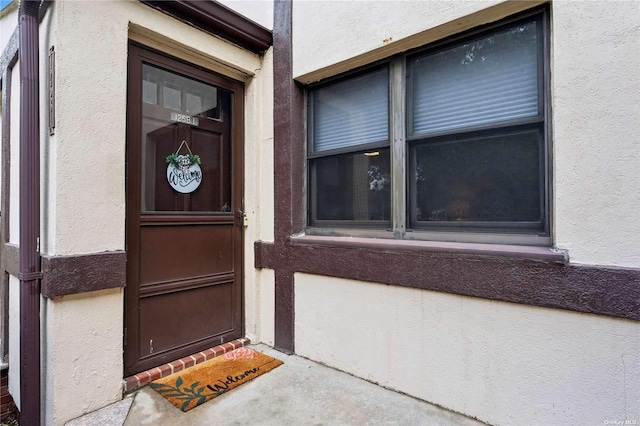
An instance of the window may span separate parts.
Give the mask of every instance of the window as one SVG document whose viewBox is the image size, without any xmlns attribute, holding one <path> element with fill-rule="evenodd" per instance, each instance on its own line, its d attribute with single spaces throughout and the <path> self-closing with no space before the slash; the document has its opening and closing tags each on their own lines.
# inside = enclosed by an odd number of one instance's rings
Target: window
<svg viewBox="0 0 640 426">
<path fill-rule="evenodd" d="M 391 238 L 486 242 L 541 245 L 549 244 L 549 194 L 547 78 L 546 13 L 542 10 L 433 46 L 391 58 L 383 63 L 308 88 L 308 224 L 310 233 L 381 236 Z"/>
<path fill-rule="evenodd" d="M 312 106 L 310 116 L 312 134 L 308 157 L 313 193 L 311 209 L 312 224 L 331 224 L 351 222 L 358 225 L 388 226 L 390 222 L 390 201 L 389 98 L 389 73 L 388 66 L 314 90 L 309 94 Z"/>
</svg>

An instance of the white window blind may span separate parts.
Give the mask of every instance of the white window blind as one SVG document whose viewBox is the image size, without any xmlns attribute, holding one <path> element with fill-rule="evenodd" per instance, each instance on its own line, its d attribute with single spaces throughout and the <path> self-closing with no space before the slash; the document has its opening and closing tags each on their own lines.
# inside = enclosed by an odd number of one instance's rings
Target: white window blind
<svg viewBox="0 0 640 426">
<path fill-rule="evenodd" d="M 436 53 L 416 58 L 411 61 L 413 101 L 413 134 L 424 134 L 486 124 L 538 115 L 538 68 L 536 22 L 530 22 L 479 40 Z"/>
<path fill-rule="evenodd" d="M 315 152 L 324 151 L 383 141 L 388 139 L 389 104 L 388 95 L 388 72 L 386 68 L 371 73 L 353 78 L 333 85 L 318 89 L 312 92 L 314 118 L 313 123 L 313 148 Z"/>
</svg>

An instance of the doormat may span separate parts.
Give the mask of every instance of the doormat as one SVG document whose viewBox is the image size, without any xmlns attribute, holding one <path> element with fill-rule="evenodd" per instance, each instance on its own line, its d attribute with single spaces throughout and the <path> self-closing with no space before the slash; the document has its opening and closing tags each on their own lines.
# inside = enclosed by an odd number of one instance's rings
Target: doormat
<svg viewBox="0 0 640 426">
<path fill-rule="evenodd" d="M 190 368 L 157 380 L 149 385 L 162 396 L 178 408 L 185 412 L 265 373 L 266 373 L 284 363 L 280 360 L 246 347 L 242 347 Z"/>
</svg>

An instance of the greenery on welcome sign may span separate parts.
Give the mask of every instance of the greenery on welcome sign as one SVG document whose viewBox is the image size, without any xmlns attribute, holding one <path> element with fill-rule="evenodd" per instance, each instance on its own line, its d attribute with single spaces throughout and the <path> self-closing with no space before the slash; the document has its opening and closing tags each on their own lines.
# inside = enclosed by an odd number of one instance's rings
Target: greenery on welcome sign
<svg viewBox="0 0 640 426">
<path fill-rule="evenodd" d="M 177 153 L 173 153 L 166 157 L 165 158 L 166 162 L 171 164 L 175 167 L 178 168 L 180 167 L 179 162 L 179 156 Z M 189 154 L 188 157 L 191 163 L 192 164 L 196 164 L 200 165 L 201 164 L 201 160 L 199 155 L 195 155 Z"/>
</svg>

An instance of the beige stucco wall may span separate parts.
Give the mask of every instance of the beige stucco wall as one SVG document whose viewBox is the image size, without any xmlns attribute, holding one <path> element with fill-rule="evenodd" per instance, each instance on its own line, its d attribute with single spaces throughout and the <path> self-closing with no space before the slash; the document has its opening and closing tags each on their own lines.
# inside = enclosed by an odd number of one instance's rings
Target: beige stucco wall
<svg viewBox="0 0 640 426">
<path fill-rule="evenodd" d="M 46 300 L 43 307 L 46 317 L 43 332 L 46 336 L 45 345 L 44 375 L 45 407 L 43 414 L 46 425 L 60 425 L 71 419 L 100 408 L 110 402 L 119 400 L 122 396 L 120 384 L 122 377 L 122 342 L 123 316 L 112 309 L 119 306 L 123 297 L 123 289 L 114 289 L 91 293 Z"/>
<path fill-rule="evenodd" d="M 219 0 L 219 3 L 221 3 L 227 7 L 239 13 L 258 24 L 270 30 L 273 30 L 273 2 L 269 0 Z"/>
<path fill-rule="evenodd" d="M 579 263 L 640 267 L 640 174 L 638 170 L 640 163 L 640 54 L 640 2 L 585 2 L 554 2 L 552 39 L 553 49 L 552 90 L 554 136 L 555 208 L 556 242 L 559 247 L 568 249 L 572 262 Z"/>
<path fill-rule="evenodd" d="M 17 25 L 18 21 L 18 8 L 17 2 L 15 2 L 3 9 L 0 13 L 0 54 L 8 42 L 13 32 Z"/>
<path fill-rule="evenodd" d="M 583 264 L 640 267 L 640 245 L 636 236 L 640 223 L 640 200 L 637 189 L 640 185 L 637 165 L 640 161 L 640 59 L 640 3 L 632 1 L 610 2 L 558 1 L 552 3 L 551 64 L 553 195 L 552 219 L 554 231 L 552 236 L 557 247 L 567 249 L 572 262 Z M 318 1 L 314 2 L 295 2 L 293 10 L 294 76 L 303 82 L 310 82 L 429 42 L 536 5 L 535 1 L 505 2 L 498 1 L 388 2 L 348 2 Z"/>
<path fill-rule="evenodd" d="M 19 334 L 20 326 L 19 322 L 20 316 L 20 282 L 16 276 L 9 275 L 9 304 L 8 308 L 9 316 L 9 340 L 8 357 L 9 364 L 8 389 L 13 398 L 16 405 L 20 410 L 20 345 Z"/>
<path fill-rule="evenodd" d="M 261 318 L 265 313 L 261 302 L 265 296 L 262 283 L 269 280 L 268 272 L 254 269 L 254 242 L 259 240 L 266 241 L 273 241 L 273 214 L 274 209 L 273 190 L 273 61 L 273 52 L 271 48 L 264 55 L 260 68 L 255 70 L 255 76 L 247 86 L 245 115 L 247 122 L 245 137 L 245 210 L 248 222 L 244 237 L 244 286 L 245 328 L 247 336 L 254 341 L 264 341 L 260 328 Z"/>
<path fill-rule="evenodd" d="M 360 377 L 403 392 L 492 424 L 510 425 L 561 424 L 602 425 L 607 420 L 640 419 L 640 323 L 598 316 L 463 297 L 434 292 L 302 274 L 295 274 L 295 329 L 297 353 Z"/>
</svg>

